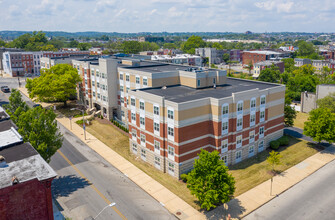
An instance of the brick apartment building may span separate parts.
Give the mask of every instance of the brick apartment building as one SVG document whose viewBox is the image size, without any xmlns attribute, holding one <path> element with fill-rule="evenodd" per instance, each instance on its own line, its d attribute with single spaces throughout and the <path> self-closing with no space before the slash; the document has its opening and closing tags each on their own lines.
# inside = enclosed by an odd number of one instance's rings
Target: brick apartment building
<svg viewBox="0 0 335 220">
<path fill-rule="evenodd" d="M 40 74 L 40 67 L 41 69 L 40 60 L 43 57 L 49 57 L 47 58 L 75 55 L 89 55 L 89 51 L 71 51 L 55 52 L 51 51 L 33 52 L 12 52 L 8 51 L 3 53 L 3 57 L 2 61 L 4 72 L 14 77 L 19 76 L 23 76 L 26 74 Z"/>
<path fill-rule="evenodd" d="M 161 86 L 149 85 L 153 88 L 143 88 L 129 91 L 129 96 L 128 114 L 130 149 L 134 154 L 157 168 L 177 178 L 183 173 L 189 172 L 193 168 L 193 163 L 201 149 L 205 149 L 209 151 L 218 150 L 227 165 L 235 164 L 264 150 L 269 146 L 269 142 L 282 136 L 284 125 L 284 116 L 283 112 L 284 106 L 285 86 L 276 84 L 230 78 L 226 78 L 226 72 L 221 71 L 193 70 L 182 70 L 178 75 L 163 80 L 170 83 L 170 86 Z"/>
<path fill-rule="evenodd" d="M 17 128 L 9 118 L 5 111 L 0 106 L 0 114 L 1 118 L 0 125 L 0 175 L 1 179 L 0 184 L 0 219 L 6 220 L 17 219 L 33 220 L 37 219 L 42 220 L 53 220 L 53 211 L 51 189 L 52 180 L 58 175 L 55 172 L 44 160 L 29 143 L 23 143 L 23 139 L 16 130 Z"/>
<path fill-rule="evenodd" d="M 260 62 L 254 64 L 253 69 L 253 77 L 257 79 L 261 71 L 267 68 L 269 68 L 273 65 L 279 68 L 280 73 L 283 73 L 285 69 L 285 66 L 283 61 L 272 61 L 269 60 Z"/>
<path fill-rule="evenodd" d="M 242 64 L 245 65 L 249 65 L 250 63 L 253 65 L 258 62 L 264 61 L 272 59 L 276 59 L 285 57 L 285 54 L 277 52 L 271 51 L 243 51 L 242 58 Z"/>
</svg>

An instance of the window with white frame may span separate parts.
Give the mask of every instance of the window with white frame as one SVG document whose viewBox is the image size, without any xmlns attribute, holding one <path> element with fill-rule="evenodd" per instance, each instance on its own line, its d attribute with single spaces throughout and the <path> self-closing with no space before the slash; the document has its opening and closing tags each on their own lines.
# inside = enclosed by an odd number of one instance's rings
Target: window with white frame
<svg viewBox="0 0 335 220">
<path fill-rule="evenodd" d="M 136 100 L 133 98 L 131 98 L 131 105 L 134 106 L 136 105 Z"/>
<path fill-rule="evenodd" d="M 123 74 L 121 72 L 119 76 L 120 80 L 123 80 Z"/>
<path fill-rule="evenodd" d="M 140 84 L 140 77 L 138 76 L 136 76 L 136 84 Z"/>
<path fill-rule="evenodd" d="M 120 84 L 120 91 L 123 92 L 124 92 L 124 86 L 121 86 Z"/>
<path fill-rule="evenodd" d="M 96 95 L 94 91 L 93 92 L 93 97 L 96 97 Z"/>
<path fill-rule="evenodd" d="M 169 174 L 174 175 L 174 167 L 175 169 L 174 163 L 170 162 L 168 162 L 168 168 Z"/>
<path fill-rule="evenodd" d="M 235 155 L 236 162 L 240 162 L 242 158 L 242 151 L 236 151 L 236 154 L 235 152 L 236 156 Z"/>
<path fill-rule="evenodd" d="M 168 158 L 172 160 L 174 160 L 174 156 L 175 152 L 174 154 L 174 148 L 172 146 L 168 146 Z"/>
<path fill-rule="evenodd" d="M 154 149 L 155 153 L 160 153 L 160 142 L 155 140 L 154 143 Z"/>
<path fill-rule="evenodd" d="M 124 103 L 124 97 L 122 95 L 120 98 L 120 102 L 123 103 Z"/>
<path fill-rule="evenodd" d="M 264 147 L 264 141 L 263 140 L 259 142 L 258 147 L 258 152 L 259 152 L 263 151 Z"/>
<path fill-rule="evenodd" d="M 132 129 L 132 137 L 135 138 L 136 138 L 137 134 L 137 133 L 136 129 Z"/>
<path fill-rule="evenodd" d="M 241 102 L 238 102 L 237 107 L 237 111 L 239 112 L 243 111 L 243 101 L 239 101 Z"/>
<path fill-rule="evenodd" d="M 125 112 L 123 111 L 121 111 L 121 117 L 125 117 Z"/>
<path fill-rule="evenodd" d="M 174 135 L 174 128 L 168 126 L 168 136 L 169 136 L 173 137 Z"/>
<path fill-rule="evenodd" d="M 259 130 L 259 136 L 260 138 L 264 137 L 264 127 L 260 127 Z"/>
<path fill-rule="evenodd" d="M 160 157 L 159 156 L 155 156 L 154 163 L 155 163 L 155 167 L 159 169 L 160 169 Z"/>
<path fill-rule="evenodd" d="M 130 77 L 129 74 L 126 74 L 126 81 L 129 82 L 130 81 Z"/>
<path fill-rule="evenodd" d="M 173 110 L 168 110 L 168 118 L 170 119 L 174 119 L 174 114 Z"/>
<path fill-rule="evenodd" d="M 237 121 L 237 130 L 241 130 L 242 128 L 243 122 L 243 118 L 241 117 L 242 118 L 238 118 Z"/>
<path fill-rule="evenodd" d="M 222 146 L 221 153 L 224 153 L 228 151 L 228 139 L 226 139 L 222 141 Z"/>
<path fill-rule="evenodd" d="M 222 107 L 222 116 L 227 116 L 229 112 L 229 104 L 224 104 Z"/>
<path fill-rule="evenodd" d="M 249 143 L 253 143 L 254 141 L 255 135 L 255 131 L 250 131 L 249 134 Z"/>
<path fill-rule="evenodd" d="M 141 134 L 141 139 L 140 137 L 141 143 L 145 143 L 146 141 L 146 136 L 143 134 Z"/>
<path fill-rule="evenodd" d="M 143 77 L 143 85 L 146 86 L 148 85 L 148 79 L 145 77 Z"/>
<path fill-rule="evenodd" d="M 242 146 L 242 135 L 240 135 L 236 137 L 236 148 L 238 148 Z"/>
<path fill-rule="evenodd" d="M 250 106 L 251 108 L 255 108 L 256 106 L 256 99 L 254 98 L 252 98 L 250 102 Z"/>
<path fill-rule="evenodd" d="M 227 155 L 223 155 L 222 154 L 221 159 L 225 164 L 226 166 L 228 162 L 228 156 Z"/>
<path fill-rule="evenodd" d="M 251 113 L 250 116 L 250 126 L 254 126 L 255 125 L 255 121 L 256 117 L 255 113 Z"/>
<path fill-rule="evenodd" d="M 142 101 L 140 101 L 140 109 L 143 110 L 144 110 L 145 106 L 144 102 Z"/>
<path fill-rule="evenodd" d="M 145 126 L 145 118 L 140 116 L 140 125 Z"/>
<path fill-rule="evenodd" d="M 135 113 L 131 113 L 131 119 L 134 124 L 136 121 L 136 114 Z"/>
<path fill-rule="evenodd" d="M 261 96 L 260 100 L 260 104 L 263 105 L 265 105 L 266 101 L 266 96 Z"/>
<path fill-rule="evenodd" d="M 132 149 L 134 153 L 137 153 L 137 145 L 134 143 L 132 143 Z"/>
<path fill-rule="evenodd" d="M 100 93 L 97 93 L 98 100 L 99 99 L 100 99 L 101 96 Z"/>
<path fill-rule="evenodd" d="M 97 82 L 97 88 L 100 88 L 100 84 L 101 83 Z"/>
<path fill-rule="evenodd" d="M 260 122 L 263 122 L 265 119 L 265 110 L 261 110 L 260 113 Z"/>
<path fill-rule="evenodd" d="M 254 153 L 254 146 L 252 145 L 253 146 L 249 146 L 249 154 L 251 157 Z"/>
<path fill-rule="evenodd" d="M 229 133 L 228 132 L 228 121 L 223 121 L 222 124 L 222 135 Z"/>
<path fill-rule="evenodd" d="M 154 122 L 154 131 L 160 132 L 159 131 L 159 123 Z"/>
<path fill-rule="evenodd" d="M 158 106 L 154 106 L 154 113 L 155 115 L 159 115 L 159 107 Z"/>
<path fill-rule="evenodd" d="M 130 89 L 129 87 L 126 87 L 126 93 L 128 93 Z"/>
<path fill-rule="evenodd" d="M 92 83 L 93 88 L 95 85 L 95 81 L 91 81 Z"/>
<path fill-rule="evenodd" d="M 144 160 L 146 160 L 146 150 L 145 149 L 141 149 L 141 158 Z"/>
</svg>

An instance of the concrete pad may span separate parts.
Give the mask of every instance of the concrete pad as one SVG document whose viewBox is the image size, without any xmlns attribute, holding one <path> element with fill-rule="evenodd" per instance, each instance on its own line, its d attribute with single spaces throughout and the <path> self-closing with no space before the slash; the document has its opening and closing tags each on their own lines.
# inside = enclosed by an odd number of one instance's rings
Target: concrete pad
<svg viewBox="0 0 335 220">
<path fill-rule="evenodd" d="M 124 171 L 131 167 L 134 166 L 134 165 L 128 162 L 129 163 L 123 162 L 125 163 L 120 163 L 117 168 L 122 172 L 126 172 Z"/>
<path fill-rule="evenodd" d="M 130 167 L 124 170 L 124 173 L 127 174 L 128 177 L 131 178 L 132 178 L 140 174 L 140 173 L 137 167 L 133 166 L 131 167 Z"/>
<path fill-rule="evenodd" d="M 172 193 L 172 192 L 165 188 L 162 188 L 162 189 L 152 194 L 151 193 L 152 197 L 153 197 L 157 200 L 163 203 L 164 205 L 169 201 L 176 197 L 176 195 Z"/>
<path fill-rule="evenodd" d="M 184 201 L 178 197 L 177 196 L 170 200 L 171 201 L 166 202 L 165 206 L 169 211 L 175 213 L 173 212 L 177 212 L 175 211 L 179 209 L 182 210 L 186 209 L 192 206 L 189 205 Z"/>
<path fill-rule="evenodd" d="M 142 173 L 130 179 L 142 188 L 142 185 L 146 184 L 147 182 L 152 181 L 152 178 L 150 177 L 146 174 L 142 172 Z"/>
<path fill-rule="evenodd" d="M 164 187 L 156 181 L 154 180 L 152 181 L 151 181 L 143 185 L 142 188 L 150 194 L 156 193 L 157 192 L 163 189 Z"/>
</svg>

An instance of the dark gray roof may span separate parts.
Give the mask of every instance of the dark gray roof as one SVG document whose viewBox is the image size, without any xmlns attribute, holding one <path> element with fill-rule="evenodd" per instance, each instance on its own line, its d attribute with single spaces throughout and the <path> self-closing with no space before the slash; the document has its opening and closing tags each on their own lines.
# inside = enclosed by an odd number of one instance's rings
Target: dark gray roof
<svg viewBox="0 0 335 220">
<path fill-rule="evenodd" d="M 0 124 L 0 132 L 8 130 L 12 129 L 10 128 L 12 127 L 16 129 L 17 129 L 17 126 L 10 120 L 4 120 L 6 121 L 1 121 Z"/>
<path fill-rule="evenodd" d="M 38 154 L 36 150 L 29 144 L 31 143 L 22 143 L 24 144 L 17 145 L 10 147 L 2 149 L 2 151 L 0 148 L 0 155 L 1 155 L 5 157 L 6 163 L 12 163 L 10 162 L 21 160 L 31 156 L 36 155 Z"/>
<path fill-rule="evenodd" d="M 218 85 L 215 90 L 213 87 L 202 88 L 198 89 L 180 85 L 173 86 L 169 86 L 165 89 L 162 89 L 162 87 L 156 88 L 141 89 L 141 90 L 151 94 L 160 96 L 164 96 L 166 100 L 169 100 L 178 103 L 209 97 L 216 98 L 218 99 L 227 97 L 232 96 L 232 93 L 243 92 L 241 91 L 246 91 L 258 88 L 259 90 L 263 90 L 269 88 L 280 86 L 279 84 L 274 84 L 261 82 L 257 81 L 236 79 L 237 78 L 227 78 L 226 84 L 222 85 Z"/>
</svg>

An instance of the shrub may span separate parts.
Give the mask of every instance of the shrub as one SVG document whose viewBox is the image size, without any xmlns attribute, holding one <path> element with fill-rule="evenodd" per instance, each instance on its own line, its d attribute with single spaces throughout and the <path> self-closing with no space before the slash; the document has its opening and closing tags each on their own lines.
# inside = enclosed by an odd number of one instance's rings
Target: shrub
<svg viewBox="0 0 335 220">
<path fill-rule="evenodd" d="M 272 141 L 270 143 L 270 147 L 275 150 L 277 150 L 279 148 L 280 144 L 281 143 L 277 140 Z"/>
<path fill-rule="evenodd" d="M 282 137 L 278 139 L 278 140 L 280 144 L 280 146 L 287 146 L 289 143 L 289 138 L 286 136 L 282 136 Z"/>
<path fill-rule="evenodd" d="M 180 177 L 182 181 L 186 183 L 187 182 L 188 174 L 181 174 Z"/>
</svg>

